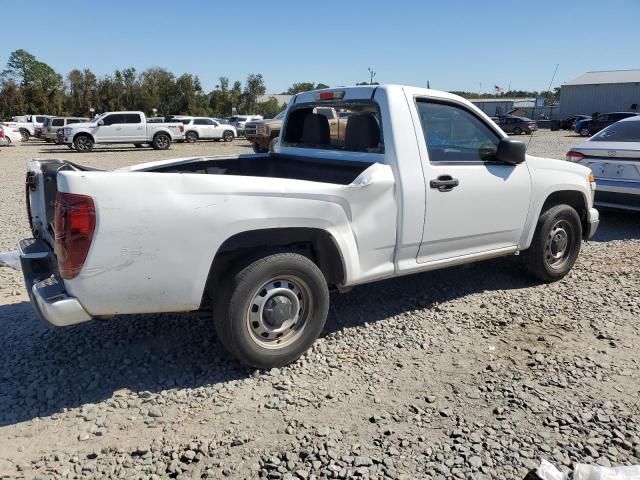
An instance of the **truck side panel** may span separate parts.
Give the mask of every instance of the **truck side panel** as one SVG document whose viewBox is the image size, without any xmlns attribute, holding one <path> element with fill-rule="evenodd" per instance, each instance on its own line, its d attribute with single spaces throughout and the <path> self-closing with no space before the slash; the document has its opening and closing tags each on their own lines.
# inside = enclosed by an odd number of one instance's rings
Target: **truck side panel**
<svg viewBox="0 0 640 480">
<path fill-rule="evenodd" d="M 119 313 L 143 313 L 193 310 L 199 308 L 206 280 L 216 251 L 225 240 L 240 232 L 265 228 L 302 227 L 323 229 L 333 237 L 343 256 L 347 285 L 392 275 L 395 244 L 396 207 L 393 174 L 388 166 L 376 164 L 368 168 L 349 186 L 286 179 L 212 175 L 134 172 L 63 172 L 58 177 L 58 189 L 93 197 L 97 213 L 96 231 L 84 268 L 76 278 L 64 282 L 67 289 L 93 316 Z"/>
</svg>

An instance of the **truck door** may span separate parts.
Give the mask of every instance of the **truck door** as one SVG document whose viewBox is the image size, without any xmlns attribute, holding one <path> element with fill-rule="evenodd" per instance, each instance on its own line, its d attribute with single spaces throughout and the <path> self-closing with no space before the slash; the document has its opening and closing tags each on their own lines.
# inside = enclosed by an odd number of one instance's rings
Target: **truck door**
<svg viewBox="0 0 640 480">
<path fill-rule="evenodd" d="M 120 137 L 123 142 L 132 143 L 147 141 L 146 128 L 139 113 L 129 113 L 124 115 L 125 119 L 125 123 L 120 131 Z"/>
<path fill-rule="evenodd" d="M 107 143 L 119 141 L 119 135 L 125 123 L 124 114 L 111 114 L 102 119 L 102 125 L 98 125 L 93 133 L 95 138 L 98 143 L 103 142 Z"/>
<path fill-rule="evenodd" d="M 467 106 L 453 101 L 436 101 L 418 98 L 414 104 L 422 131 L 418 133 L 420 148 L 423 153 L 423 170 L 426 176 L 426 203 L 423 236 L 417 259 L 419 263 L 424 263 L 511 248 L 518 244 L 526 220 L 531 194 L 530 174 L 526 163 L 515 165 L 496 162 L 495 155 L 501 137 L 494 128 Z"/>
</svg>

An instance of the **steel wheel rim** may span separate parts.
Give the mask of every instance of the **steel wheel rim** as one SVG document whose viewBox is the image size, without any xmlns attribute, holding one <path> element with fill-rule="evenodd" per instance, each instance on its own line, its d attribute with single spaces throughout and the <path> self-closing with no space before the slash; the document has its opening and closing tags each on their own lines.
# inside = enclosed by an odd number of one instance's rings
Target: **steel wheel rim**
<svg viewBox="0 0 640 480">
<path fill-rule="evenodd" d="M 196 140 L 195 134 L 192 132 L 191 132 L 187 135 L 187 139 L 188 143 L 194 143 Z"/>
<path fill-rule="evenodd" d="M 252 340 L 262 348 L 271 349 L 281 349 L 296 341 L 302 334 L 308 323 L 308 319 L 312 305 L 312 299 L 308 285 L 298 277 L 284 275 L 272 278 L 265 282 L 255 291 L 247 310 L 246 317 L 246 327 Z"/>
<path fill-rule="evenodd" d="M 167 140 L 165 136 L 159 136 L 157 140 L 157 145 L 161 148 L 165 148 L 167 145 Z"/>
<path fill-rule="evenodd" d="M 572 226 L 567 220 L 558 220 L 550 230 L 545 243 L 545 259 L 548 265 L 554 269 L 561 269 L 565 266 L 572 254 L 575 234 Z"/>
</svg>

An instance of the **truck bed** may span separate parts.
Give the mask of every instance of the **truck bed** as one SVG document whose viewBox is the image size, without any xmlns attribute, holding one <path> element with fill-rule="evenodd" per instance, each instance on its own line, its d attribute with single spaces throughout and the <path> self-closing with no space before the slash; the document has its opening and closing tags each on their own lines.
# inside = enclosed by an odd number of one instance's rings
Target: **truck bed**
<svg viewBox="0 0 640 480">
<path fill-rule="evenodd" d="M 369 162 L 349 161 L 286 156 L 274 154 L 268 155 L 242 155 L 237 157 L 216 159 L 209 158 L 164 166 L 149 169 L 144 171 L 164 173 L 195 173 L 217 175 L 227 175 L 280 178 L 293 179 L 347 185 L 354 181 L 362 172 L 373 164 Z"/>
</svg>

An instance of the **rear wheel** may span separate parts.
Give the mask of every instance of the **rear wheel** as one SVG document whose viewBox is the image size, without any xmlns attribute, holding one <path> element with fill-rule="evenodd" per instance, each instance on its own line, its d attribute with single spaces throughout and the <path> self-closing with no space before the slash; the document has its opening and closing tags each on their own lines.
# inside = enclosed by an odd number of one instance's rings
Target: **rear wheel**
<svg viewBox="0 0 640 480">
<path fill-rule="evenodd" d="M 197 142 L 198 138 L 198 134 L 194 131 L 190 131 L 186 133 L 185 138 L 186 142 L 189 143 L 193 143 Z"/>
<path fill-rule="evenodd" d="M 258 368 L 269 368 L 282 366 L 293 362 L 309 349 L 321 332 L 326 320 L 329 306 L 329 294 L 326 281 L 320 269 L 308 258 L 298 254 L 288 253 L 280 253 L 267 256 L 251 263 L 231 277 L 231 281 L 224 284 L 220 291 L 221 297 L 216 299 L 214 318 L 217 334 L 224 347 L 242 363 Z"/>
<path fill-rule="evenodd" d="M 83 153 L 89 152 L 93 149 L 94 143 L 91 137 L 87 135 L 78 135 L 74 140 L 74 146 L 76 151 Z"/>
<path fill-rule="evenodd" d="M 516 127 L 513 129 L 513 133 L 517 135 L 523 134 L 522 133 L 522 129 L 520 127 Z"/>
<path fill-rule="evenodd" d="M 586 127 L 581 127 L 579 131 L 580 136 L 585 137 L 591 136 L 588 128 Z"/>
<path fill-rule="evenodd" d="M 20 129 L 20 133 L 22 137 L 22 141 L 25 142 L 29 140 L 30 138 L 30 133 L 28 130 L 24 129 Z"/>
<path fill-rule="evenodd" d="M 231 131 L 228 130 L 223 133 L 223 138 L 225 142 L 230 142 L 234 139 L 234 135 L 232 131 Z"/>
<path fill-rule="evenodd" d="M 165 133 L 158 133 L 153 137 L 152 147 L 157 150 L 164 150 L 168 149 L 171 143 L 170 136 Z"/>
<path fill-rule="evenodd" d="M 540 216 L 530 248 L 523 253 L 523 259 L 528 273 L 545 282 L 552 282 L 563 278 L 573 267 L 580 251 L 582 238 L 582 225 L 578 214 L 575 209 L 570 206 L 562 204 L 549 209 Z"/>
</svg>

